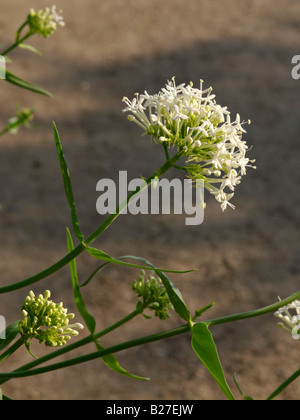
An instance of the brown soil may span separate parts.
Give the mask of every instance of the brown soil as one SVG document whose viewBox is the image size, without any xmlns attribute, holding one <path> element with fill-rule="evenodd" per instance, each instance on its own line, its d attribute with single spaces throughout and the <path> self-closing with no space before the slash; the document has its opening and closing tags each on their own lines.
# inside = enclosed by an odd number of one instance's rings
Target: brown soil
<svg viewBox="0 0 300 420">
<path fill-rule="evenodd" d="M 13 53 L 9 69 L 21 77 L 36 82 L 53 93 L 51 100 L 20 90 L 1 82 L 2 124 L 15 113 L 16 104 L 36 108 L 37 129 L 20 131 L 18 135 L 2 137 L 0 141 L 0 200 L 2 208 L 0 215 L 0 284 L 5 285 L 22 280 L 44 269 L 66 254 L 65 227 L 71 225 L 53 139 L 51 122 L 55 121 L 60 133 L 71 173 L 82 230 L 88 235 L 104 219 L 96 213 L 96 182 L 103 177 L 117 179 L 119 170 L 128 170 L 130 179 L 150 175 L 163 161 L 161 149 L 140 136 L 140 130 L 122 114 L 122 98 L 144 90 L 155 93 L 174 75 L 178 83 L 204 79 L 206 84 L 214 87 L 218 102 L 253 122 L 248 130 L 247 141 L 253 148 L 250 153 L 257 161 L 257 171 L 251 170 L 238 189 L 234 201 L 237 209 L 222 213 L 216 201 L 208 197 L 204 223 L 200 226 L 185 227 L 184 216 L 121 216 L 97 242 L 97 246 L 114 256 L 129 254 L 143 256 L 157 265 L 180 270 L 198 268 L 198 272 L 173 276 L 192 312 L 210 303 L 216 302 L 206 317 L 213 318 L 258 308 L 272 303 L 299 290 L 300 269 L 299 164 L 299 82 L 291 78 L 291 58 L 299 53 L 300 3 L 296 0 L 195 0 L 135 1 L 131 0 L 63 1 L 56 2 L 64 11 L 66 26 L 47 40 L 35 38 L 34 45 L 44 51 L 41 58 L 21 49 Z M 192 351 L 188 335 L 141 347 L 117 355 L 122 366 L 134 374 L 152 378 L 147 382 L 130 380 L 108 370 L 100 360 L 44 375 L 9 382 L 3 386 L 4 393 L 15 399 L 194 399 L 198 400 L 223 399 L 223 395 Z M 234 371 L 244 392 L 256 399 L 264 399 L 299 366 L 299 344 L 277 327 L 275 317 L 269 316 L 212 328 L 229 384 L 239 396 L 232 379 Z M 97 321 L 97 330 L 104 328 L 132 311 L 136 304 L 130 286 L 139 271 L 110 266 L 83 291 L 89 309 Z M 174 315 L 170 321 L 161 322 L 138 319 L 105 338 L 102 345 L 107 346 L 180 325 L 181 321 Z M 2 46 L 9 46 L 16 30 L 28 12 L 28 3 L 3 0 L 0 21 Z M 72 298 L 69 270 L 65 269 L 31 288 L 38 293 L 48 288 L 52 290 L 53 300 L 62 300 L 69 309 L 76 312 Z M 0 312 L 10 323 L 20 318 L 19 309 L 30 288 L 0 296 Z M 98 262 L 83 254 L 78 260 L 79 281 L 84 281 L 97 266 Z M 20 350 L 1 368 L 7 372 L 32 359 L 25 350 Z M 299 381 L 282 393 L 281 399 L 294 400 L 300 398 Z M 43 1 L 31 0 L 30 7 L 40 8 L 49 5 Z M 35 353 L 39 355 L 49 350 L 34 346 Z"/>
</svg>

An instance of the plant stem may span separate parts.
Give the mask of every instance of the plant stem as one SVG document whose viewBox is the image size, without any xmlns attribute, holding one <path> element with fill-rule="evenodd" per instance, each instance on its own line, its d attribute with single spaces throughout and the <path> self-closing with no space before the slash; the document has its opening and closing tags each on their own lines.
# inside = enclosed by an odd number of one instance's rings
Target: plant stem
<svg viewBox="0 0 300 420">
<path fill-rule="evenodd" d="M 91 343 L 125 324 L 130 321 L 141 313 L 140 311 L 136 309 L 128 315 L 123 318 L 119 321 L 110 326 L 105 329 L 94 335 L 91 335 L 85 338 L 73 343 L 63 347 L 49 354 L 34 360 L 23 366 L 15 370 L 14 372 L 25 371 L 33 368 L 49 361 L 64 354 Z M 8 381 L 6 380 L 0 380 L 0 385 Z"/>
<path fill-rule="evenodd" d="M 68 361 L 55 364 L 38 369 L 30 370 L 32 368 L 80 347 L 87 344 L 91 343 L 96 339 L 100 338 L 127 322 L 136 316 L 138 311 L 136 310 L 126 317 L 104 330 L 98 333 L 93 336 L 91 335 L 81 340 L 31 362 L 19 368 L 12 373 L 0 374 L 0 385 L 12 378 L 28 376 L 44 373 L 81 363 L 134 347 L 174 336 L 181 334 L 190 332 L 190 326 L 189 324 L 161 333 L 126 342 L 103 350 L 85 355 Z M 298 292 L 275 304 L 270 305 L 260 309 L 243 313 L 205 321 L 208 326 L 217 325 L 242 320 L 267 314 L 273 312 L 295 300 L 300 298 L 300 292 Z M 281 386 L 285 387 L 300 375 L 297 371 L 294 375 Z M 275 394 L 276 390 L 271 396 Z"/>
<path fill-rule="evenodd" d="M 31 33 L 27 33 L 22 39 L 18 40 L 12 45 L 7 49 L 0 54 L 1 56 L 5 56 L 20 45 L 22 43 L 32 35 Z"/>
<path fill-rule="evenodd" d="M 9 357 L 24 344 L 24 341 L 22 337 L 21 337 L 10 347 L 1 355 L 0 356 L 0 363 L 1 363 Z"/>
<path fill-rule="evenodd" d="M 268 400 L 272 400 L 274 399 L 286 388 L 294 381 L 300 376 L 300 369 L 299 369 L 285 381 L 266 399 Z"/>
<path fill-rule="evenodd" d="M 97 239 L 113 222 L 128 205 L 133 196 L 142 192 L 143 188 L 139 188 L 128 195 L 127 199 L 122 202 L 117 208 L 114 214 L 110 214 L 98 228 L 85 240 L 85 244 L 81 243 L 70 253 L 68 254 L 59 261 L 45 270 L 37 274 L 22 281 L 6 286 L 0 287 L 0 294 L 2 294 L 17 290 L 31 285 L 44 279 L 58 271 L 80 255 L 80 254 L 87 249 L 85 245 L 89 245 Z M 173 158 L 168 161 L 152 175 L 145 180 L 144 188 L 150 185 L 153 179 L 161 177 L 165 173 L 183 156 L 184 152 L 178 152 Z"/>
<path fill-rule="evenodd" d="M 300 291 L 276 303 L 263 308 L 234 315 L 232 315 L 220 318 L 205 321 L 209 326 L 214 325 L 218 325 L 226 323 L 238 321 L 255 317 L 261 316 L 269 313 L 274 312 L 280 308 L 300 298 Z"/>
<path fill-rule="evenodd" d="M 68 367 L 72 366 L 100 358 L 110 354 L 116 353 L 124 350 L 149 343 L 168 338 L 173 337 L 185 333 L 190 332 L 190 327 L 188 324 L 183 326 L 164 332 L 152 335 L 129 341 L 108 348 L 103 350 L 87 354 L 86 355 L 71 359 L 67 361 L 57 363 L 40 368 L 30 370 L 22 371 L 17 371 L 10 373 L 0 373 L 0 379 L 8 380 L 12 378 L 33 376 Z"/>
</svg>

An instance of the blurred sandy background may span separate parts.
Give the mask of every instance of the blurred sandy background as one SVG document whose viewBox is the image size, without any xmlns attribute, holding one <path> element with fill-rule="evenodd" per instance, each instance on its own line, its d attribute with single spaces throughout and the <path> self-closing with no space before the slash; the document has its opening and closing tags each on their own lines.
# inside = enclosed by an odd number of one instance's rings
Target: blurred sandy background
<svg viewBox="0 0 300 420">
<path fill-rule="evenodd" d="M 70 169 L 82 229 L 87 236 L 104 219 L 96 213 L 96 183 L 101 177 L 118 179 L 118 170 L 128 170 L 129 179 L 149 175 L 163 162 L 160 148 L 140 137 L 141 131 L 122 114 L 122 98 L 144 90 L 155 93 L 174 75 L 178 83 L 204 79 L 206 86 L 213 86 L 218 102 L 252 122 L 246 137 L 249 145 L 253 145 L 250 156 L 257 159 L 257 171 L 250 170 L 237 190 L 234 200 L 237 209 L 222 213 L 215 200 L 208 197 L 204 223 L 200 226 L 185 227 L 184 216 L 121 216 L 95 245 L 114 256 L 129 254 L 143 256 L 157 265 L 181 270 L 198 267 L 198 272 L 173 277 L 192 312 L 214 301 L 216 305 L 206 316 L 212 318 L 250 310 L 273 303 L 299 290 L 300 264 L 299 128 L 300 82 L 291 78 L 291 58 L 299 53 L 300 3 L 296 0 L 166 0 L 162 1 L 102 0 L 56 1 L 58 10 L 63 8 L 66 26 L 47 40 L 35 37 L 32 43 L 43 51 L 42 58 L 21 50 L 12 53 L 11 71 L 48 89 L 55 96 L 51 99 L 21 91 L 6 83 L 1 83 L 1 127 L 15 112 L 16 104 L 36 108 L 36 130 L 20 130 L 19 135 L 0 137 L 0 232 L 0 284 L 5 285 L 22 280 L 44 269 L 66 254 L 65 228 L 71 225 L 53 139 L 51 122 L 56 121 Z M 109 371 L 100 360 L 38 377 L 12 381 L 3 386 L 4 393 L 15 399 L 200 399 L 223 399 L 223 395 L 190 348 L 190 335 L 137 348 L 117 355 L 122 366 L 134 374 L 152 377 L 148 383 L 127 379 Z M 265 398 L 299 366 L 299 344 L 277 327 L 277 319 L 271 315 L 212 329 L 229 383 L 238 397 L 232 378 L 234 371 L 244 392 L 256 399 Z M 88 307 L 97 320 L 98 331 L 133 311 L 136 303 L 131 287 L 132 280 L 138 276 L 138 270 L 108 267 L 84 292 Z M 15 32 L 32 6 L 37 9 L 50 5 L 45 1 L 1 0 L 0 27 L 2 49 L 12 43 Z M 139 319 L 103 339 L 104 347 L 180 325 L 181 321 L 174 315 L 164 323 Z M 52 290 L 53 300 L 62 301 L 74 313 L 69 270 L 65 269 L 31 288 L 38 293 L 48 288 Z M 0 296 L 0 312 L 10 323 L 20 318 L 19 309 L 30 288 Z M 78 260 L 79 281 L 84 281 L 99 263 L 84 254 Z M 21 350 L 1 368 L 6 371 L 18 367 L 31 359 L 25 350 Z M 282 398 L 293 400 L 300 398 L 299 381 L 282 393 Z M 43 354 L 44 350 L 34 346 L 36 354 Z"/>
</svg>

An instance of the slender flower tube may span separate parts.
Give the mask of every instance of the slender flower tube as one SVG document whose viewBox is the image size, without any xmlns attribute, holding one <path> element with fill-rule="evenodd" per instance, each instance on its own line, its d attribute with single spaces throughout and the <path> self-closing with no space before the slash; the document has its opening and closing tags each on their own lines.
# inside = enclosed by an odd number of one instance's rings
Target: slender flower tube
<svg viewBox="0 0 300 420">
<path fill-rule="evenodd" d="M 254 160 L 250 161 L 246 156 L 248 147 L 242 139 L 242 135 L 246 132 L 242 126 L 247 122 L 242 122 L 238 114 L 233 122 L 227 107 L 222 107 L 216 103 L 215 97 L 212 93 L 212 88 L 203 90 L 203 81 L 200 82 L 200 89 L 194 88 L 192 82 L 188 85 L 182 84 L 176 87 L 175 77 L 160 91 L 154 95 L 149 95 L 146 91 L 142 94 L 136 94 L 132 101 L 125 97 L 123 99 L 127 106 L 122 112 L 129 112 L 128 120 L 137 123 L 156 142 L 168 147 L 176 147 L 179 152 L 183 151 L 187 159 L 185 169 L 188 177 L 195 181 L 202 180 L 206 189 L 220 202 L 223 212 L 229 205 L 234 208 L 230 201 L 234 194 L 235 187 L 240 183 L 242 178 L 246 173 L 246 167 L 253 167 Z"/>
<path fill-rule="evenodd" d="M 57 347 L 62 346 L 71 339 L 71 336 L 76 336 L 79 334 L 77 330 L 85 328 L 79 323 L 69 324 L 69 321 L 75 317 L 74 313 L 67 314 L 68 310 L 64 308 L 62 302 L 58 304 L 50 300 L 51 294 L 47 289 L 43 295 L 36 296 L 31 290 L 22 307 L 22 314 L 24 318 L 19 322 L 19 330 L 23 338 L 25 343 L 27 343 L 34 338 L 38 340 L 40 344 L 45 343 L 46 346 Z"/>
</svg>

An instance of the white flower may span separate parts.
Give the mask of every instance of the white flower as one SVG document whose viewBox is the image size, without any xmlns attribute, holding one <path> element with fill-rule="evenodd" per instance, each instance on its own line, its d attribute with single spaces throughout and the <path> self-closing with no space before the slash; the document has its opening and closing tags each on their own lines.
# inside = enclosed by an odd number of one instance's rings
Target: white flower
<svg viewBox="0 0 300 420">
<path fill-rule="evenodd" d="M 299 339 L 300 337 L 298 333 L 300 329 L 300 302 L 299 300 L 295 300 L 295 301 L 281 308 L 273 314 L 277 317 L 281 319 L 285 323 L 279 323 L 279 326 L 291 333 L 294 339 Z"/>
<path fill-rule="evenodd" d="M 203 81 L 201 80 L 199 89 L 193 87 L 192 82 L 188 85 L 182 84 L 177 87 L 174 78 L 155 95 L 150 95 L 146 92 L 140 95 L 136 94 L 132 102 L 127 98 L 122 99 L 128 106 L 122 111 L 130 113 L 128 119 L 136 123 L 157 142 L 169 147 L 176 146 L 178 150 L 184 152 L 187 158 L 185 169 L 188 177 L 194 180 L 203 179 L 205 188 L 212 193 L 221 204 L 222 211 L 226 209 L 228 204 L 233 208 L 235 207 L 228 202 L 234 194 L 225 192 L 226 187 L 231 191 L 235 190 L 236 185 L 240 184 L 242 176 L 246 175 L 246 167 L 253 167 L 252 162 L 245 156 L 248 149 L 246 142 L 242 140 L 242 136 L 245 132 L 239 113 L 233 123 L 228 109 L 217 104 L 211 88 L 203 90 Z"/>
</svg>

